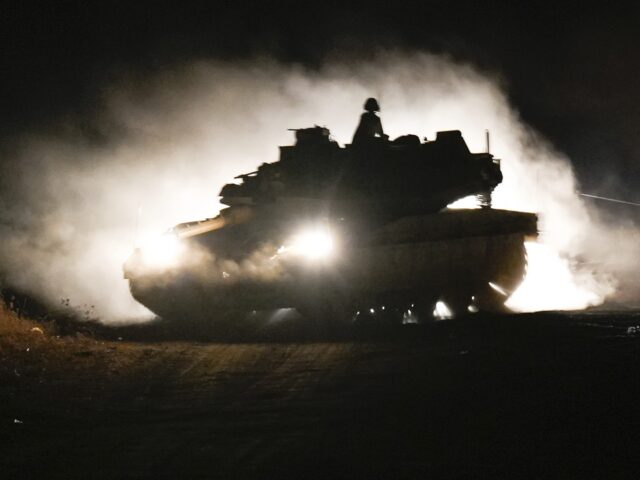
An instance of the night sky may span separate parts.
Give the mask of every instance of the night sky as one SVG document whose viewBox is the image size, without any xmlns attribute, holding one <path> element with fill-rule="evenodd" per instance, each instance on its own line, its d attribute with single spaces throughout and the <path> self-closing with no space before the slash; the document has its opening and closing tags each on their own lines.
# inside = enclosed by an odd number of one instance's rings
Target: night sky
<svg viewBox="0 0 640 480">
<path fill-rule="evenodd" d="M 249 2 L 244 0 L 229 2 L 16 2 L 5 6 L 0 16 L 1 134 L 3 138 L 44 127 L 62 116 L 90 113 L 100 92 L 123 72 L 154 73 L 196 59 L 247 59 L 260 54 L 315 69 L 329 58 L 346 55 L 364 59 L 381 49 L 396 48 L 444 53 L 459 61 L 466 61 L 500 78 L 511 100 L 526 122 L 541 131 L 557 148 L 570 156 L 584 191 L 640 202 L 636 186 L 640 181 L 640 93 L 638 85 L 640 74 L 640 4 L 621 6 L 610 2 L 587 6 L 587 2 L 512 3 L 480 2 Z"/>
</svg>

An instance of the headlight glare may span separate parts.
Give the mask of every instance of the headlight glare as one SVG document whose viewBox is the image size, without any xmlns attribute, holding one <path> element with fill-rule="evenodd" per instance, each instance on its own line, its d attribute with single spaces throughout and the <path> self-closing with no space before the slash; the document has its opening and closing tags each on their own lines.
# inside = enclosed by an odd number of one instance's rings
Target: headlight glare
<svg viewBox="0 0 640 480">
<path fill-rule="evenodd" d="M 175 234 L 166 233 L 148 242 L 141 249 L 142 259 L 145 265 L 155 268 L 168 268 L 177 264 L 184 249 L 184 245 Z"/>
<path fill-rule="evenodd" d="M 333 237 L 327 228 L 310 228 L 312 229 L 304 230 L 292 238 L 290 245 L 287 249 L 293 253 L 303 256 L 311 260 L 317 260 L 330 258 L 333 255 L 335 248 Z"/>
</svg>

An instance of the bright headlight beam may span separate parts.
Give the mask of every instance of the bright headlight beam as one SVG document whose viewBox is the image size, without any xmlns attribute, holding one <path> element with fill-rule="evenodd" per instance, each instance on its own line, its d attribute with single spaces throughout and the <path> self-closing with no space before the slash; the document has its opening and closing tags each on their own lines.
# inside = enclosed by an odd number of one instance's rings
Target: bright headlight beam
<svg viewBox="0 0 640 480">
<path fill-rule="evenodd" d="M 295 253 L 310 259 L 324 259 L 330 257 L 334 251 L 334 244 L 332 236 L 326 229 L 317 228 L 305 231 L 293 237 L 290 250 Z"/>
<path fill-rule="evenodd" d="M 165 234 L 150 241 L 141 248 L 141 252 L 144 263 L 148 266 L 155 268 L 167 268 L 176 264 L 184 247 L 176 235 L 170 234 Z"/>
</svg>

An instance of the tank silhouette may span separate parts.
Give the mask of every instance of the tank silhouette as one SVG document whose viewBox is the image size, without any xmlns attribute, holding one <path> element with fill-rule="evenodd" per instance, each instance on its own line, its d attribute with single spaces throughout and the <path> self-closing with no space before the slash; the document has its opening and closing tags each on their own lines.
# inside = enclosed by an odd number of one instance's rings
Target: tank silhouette
<svg viewBox="0 0 640 480">
<path fill-rule="evenodd" d="M 507 297 L 522 281 L 526 269 L 525 238 L 537 236 L 536 214 L 491 209 L 491 192 L 503 180 L 499 162 L 489 153 L 471 153 L 459 131 L 439 132 L 432 142 L 408 134 L 389 142 L 381 137 L 362 145 L 338 145 L 325 127 L 295 129 L 296 145 L 280 147 L 280 161 L 262 164 L 257 171 L 237 176 L 239 183 L 225 184 L 220 193 L 222 203 L 227 206 L 214 218 L 180 224 L 169 230 L 157 243 L 135 250 L 123 267 L 134 298 L 161 317 L 196 319 L 221 324 L 255 310 L 295 308 L 308 318 L 336 326 L 377 316 L 403 323 L 430 320 L 436 303 L 443 300 L 455 316 L 478 310 L 502 311 Z M 463 210 L 446 208 L 451 202 L 475 194 L 483 208 Z"/>
</svg>

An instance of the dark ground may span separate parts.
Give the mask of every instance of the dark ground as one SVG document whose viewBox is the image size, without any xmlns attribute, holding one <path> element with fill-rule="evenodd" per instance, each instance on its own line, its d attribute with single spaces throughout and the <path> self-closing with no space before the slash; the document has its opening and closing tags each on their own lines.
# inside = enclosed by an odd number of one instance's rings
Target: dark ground
<svg viewBox="0 0 640 480">
<path fill-rule="evenodd" d="M 451 321 L 346 340 L 233 342 L 171 341 L 136 342 L 72 338 L 51 345 L 41 339 L 29 344 L 0 335 L 0 476 L 4 478 L 352 478 L 638 478 L 639 469 L 640 332 L 639 313 L 536 314 Z"/>
</svg>

